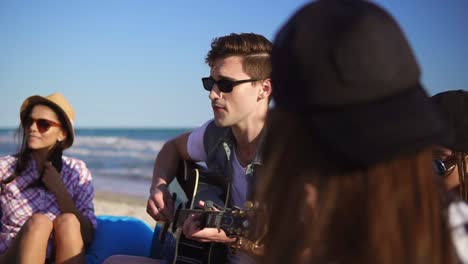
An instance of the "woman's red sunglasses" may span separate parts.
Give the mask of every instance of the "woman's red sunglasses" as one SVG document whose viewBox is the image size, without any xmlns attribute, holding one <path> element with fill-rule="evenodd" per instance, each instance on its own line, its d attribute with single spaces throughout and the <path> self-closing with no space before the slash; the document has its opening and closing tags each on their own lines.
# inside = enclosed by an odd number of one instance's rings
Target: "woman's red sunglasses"
<svg viewBox="0 0 468 264">
<path fill-rule="evenodd" d="M 44 133 L 48 131 L 52 126 L 59 127 L 61 127 L 61 124 L 58 123 L 53 121 L 41 118 L 35 119 L 37 118 L 28 117 L 24 122 L 23 126 L 24 128 L 28 128 L 34 123 L 35 123 L 37 128 L 40 133 Z"/>
</svg>

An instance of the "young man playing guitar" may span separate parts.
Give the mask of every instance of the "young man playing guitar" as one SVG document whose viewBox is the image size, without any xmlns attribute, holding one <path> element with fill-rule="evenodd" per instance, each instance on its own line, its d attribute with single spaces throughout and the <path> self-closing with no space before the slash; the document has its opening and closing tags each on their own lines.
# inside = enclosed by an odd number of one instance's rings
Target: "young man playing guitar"
<svg viewBox="0 0 468 264">
<path fill-rule="evenodd" d="M 213 110 L 214 118 L 195 130 L 181 135 L 169 141 L 164 145 L 156 158 L 150 195 L 147 206 L 147 212 L 157 221 L 172 221 L 174 214 L 174 202 L 166 186 L 174 179 L 178 165 L 181 160 L 204 161 L 211 172 L 229 195 L 228 200 L 228 206 L 244 207 L 244 202 L 251 197 L 254 183 L 256 166 L 261 164 L 260 153 L 260 144 L 269 106 L 269 100 L 272 90 L 270 76 L 271 71 L 270 56 L 272 45 L 265 37 L 250 32 L 240 34 L 232 34 L 214 39 L 211 44 L 211 49 L 206 56 L 206 62 L 211 68 L 209 77 L 201 78 L 205 90 L 209 91 L 209 97 Z M 184 235 L 190 239 L 202 242 L 234 243 L 235 239 L 227 236 L 224 231 L 213 228 L 205 228 L 201 229 L 196 214 L 186 218 L 183 229 Z M 241 252 L 235 254 L 228 252 L 228 263 L 248 263 L 254 259 Z"/>
</svg>

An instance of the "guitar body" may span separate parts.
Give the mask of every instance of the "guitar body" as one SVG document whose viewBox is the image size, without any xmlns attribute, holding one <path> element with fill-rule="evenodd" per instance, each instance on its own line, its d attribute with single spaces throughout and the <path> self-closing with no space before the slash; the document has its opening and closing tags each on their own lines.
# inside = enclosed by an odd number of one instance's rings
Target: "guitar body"
<svg viewBox="0 0 468 264">
<path fill-rule="evenodd" d="M 204 243 L 188 239 L 183 234 L 181 228 L 186 217 L 180 214 L 199 209 L 199 201 L 213 201 L 217 206 L 224 207 L 226 195 L 222 187 L 212 180 L 206 170 L 197 164 L 187 161 L 183 161 L 179 167 L 176 179 L 180 188 L 174 186 L 173 183 L 169 186 L 170 190 L 176 189 L 180 193 L 181 188 L 187 199 L 180 199 L 179 203 L 174 204 L 177 208 L 175 218 L 176 223 L 173 224 L 173 233 L 176 234 L 177 242 L 174 262 L 179 264 L 188 263 L 226 263 L 228 247 L 221 243 L 211 243 L 213 242 Z"/>
<path fill-rule="evenodd" d="M 224 207 L 226 195 L 223 189 L 222 182 L 216 181 L 214 177 L 210 177 L 210 175 L 206 168 L 205 168 L 200 165 L 193 162 L 183 160 L 179 166 L 176 178 L 178 184 L 187 198 L 183 201 L 186 209 L 194 209 L 198 207 L 198 202 L 210 200 L 216 204 Z M 172 190 L 174 181 L 170 184 L 169 189 Z"/>
</svg>

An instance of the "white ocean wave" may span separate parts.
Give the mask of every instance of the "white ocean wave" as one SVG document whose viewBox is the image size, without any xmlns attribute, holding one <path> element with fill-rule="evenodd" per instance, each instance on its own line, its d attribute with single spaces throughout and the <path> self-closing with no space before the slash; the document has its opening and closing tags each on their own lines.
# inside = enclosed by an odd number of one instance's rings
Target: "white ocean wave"
<svg viewBox="0 0 468 264">
<path fill-rule="evenodd" d="M 154 161 L 159 152 L 166 141 L 153 139 L 138 139 L 121 136 L 107 135 L 97 136 L 99 135 L 81 136 L 77 135 L 74 142 L 73 146 L 65 151 L 64 155 L 80 159 L 86 163 L 92 174 L 98 177 L 111 177 L 133 179 L 150 180 L 152 176 Z M 0 136 L 0 155 L 12 154 L 16 151 L 18 144 L 17 138 L 10 133 L 2 133 Z"/>
<path fill-rule="evenodd" d="M 159 151 L 144 152 L 140 151 L 135 151 L 126 149 L 112 150 L 113 149 L 105 150 L 81 148 L 72 148 L 67 150 L 66 151 L 67 155 L 72 156 L 78 156 L 97 157 L 104 158 L 102 159 L 109 158 L 129 158 L 140 159 L 146 161 L 150 160 L 154 160 L 154 159 Z"/>
<path fill-rule="evenodd" d="M 123 137 L 104 137 L 78 136 L 75 140 L 73 147 L 78 148 L 89 148 L 93 149 L 98 148 L 105 148 L 120 149 L 131 150 L 150 151 L 159 152 L 165 142 L 160 140 L 143 140 L 131 139 Z"/>
<path fill-rule="evenodd" d="M 100 177 L 104 176 L 109 177 L 114 177 L 132 179 L 139 179 L 150 180 L 152 177 L 152 168 L 147 167 L 149 168 L 108 168 L 96 169 L 92 169 L 91 172 L 94 175 L 99 175 Z"/>
</svg>

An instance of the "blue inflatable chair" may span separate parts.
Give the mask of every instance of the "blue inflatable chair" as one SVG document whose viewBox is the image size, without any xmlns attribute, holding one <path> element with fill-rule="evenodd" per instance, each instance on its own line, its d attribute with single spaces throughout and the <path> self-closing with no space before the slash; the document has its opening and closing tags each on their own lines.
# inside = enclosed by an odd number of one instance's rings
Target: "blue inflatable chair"
<svg viewBox="0 0 468 264">
<path fill-rule="evenodd" d="M 97 216 L 97 228 L 95 234 L 94 240 L 90 247 L 86 250 L 86 264 L 101 264 L 107 257 L 114 255 L 129 255 L 150 257 L 151 246 L 153 237 L 153 230 L 151 227 L 141 220 L 133 217 L 115 216 Z M 158 230 L 158 225 L 155 230 Z"/>
</svg>

